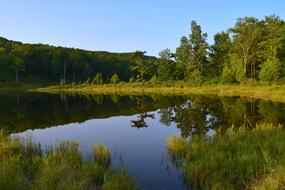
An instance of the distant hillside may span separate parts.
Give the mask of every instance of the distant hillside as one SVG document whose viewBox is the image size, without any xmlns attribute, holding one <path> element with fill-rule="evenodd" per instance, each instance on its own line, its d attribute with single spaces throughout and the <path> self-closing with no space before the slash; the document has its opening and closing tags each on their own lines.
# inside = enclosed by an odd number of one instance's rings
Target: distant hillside
<svg viewBox="0 0 285 190">
<path fill-rule="evenodd" d="M 84 81 L 95 76 L 97 72 L 102 73 L 104 80 L 109 80 L 111 76 L 115 73 L 118 75 L 121 80 L 128 81 L 130 77 L 134 77 L 138 74 L 132 72 L 130 68 L 134 64 L 136 52 L 126 53 L 114 53 L 99 51 L 88 51 L 79 49 L 59 47 L 41 44 L 26 44 L 19 42 L 13 41 L 0 37 L 0 82 L 6 82 L 19 81 L 29 83 L 56 83 L 65 78 L 67 82 L 77 82 Z M 151 62 L 155 61 L 156 57 L 144 56 L 144 59 Z"/>
</svg>

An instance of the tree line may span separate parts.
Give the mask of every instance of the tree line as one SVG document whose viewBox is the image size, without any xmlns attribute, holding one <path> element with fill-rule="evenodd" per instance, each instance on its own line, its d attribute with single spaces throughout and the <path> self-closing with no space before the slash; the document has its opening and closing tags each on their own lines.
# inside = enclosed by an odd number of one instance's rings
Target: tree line
<svg viewBox="0 0 285 190">
<path fill-rule="evenodd" d="M 191 31 L 189 35 L 181 38 L 179 46 L 174 53 L 168 49 L 162 50 L 159 54 L 159 58 L 147 56 L 145 51 L 139 51 L 128 53 L 117 53 L 86 51 L 80 49 L 57 47 L 39 44 L 23 44 L 19 42 L 10 41 L 4 38 L 0 38 L 0 81 L 4 82 L 11 81 L 20 81 L 30 82 L 34 81 L 45 82 L 77 83 L 81 82 L 97 84 L 110 83 L 117 83 L 120 81 L 131 82 L 140 81 L 144 86 L 144 82 L 149 80 L 153 82 L 184 81 L 194 85 L 200 85 L 203 83 L 253 83 L 257 81 L 268 84 L 280 81 L 285 75 L 285 22 L 280 17 L 273 15 L 260 20 L 252 17 L 246 17 L 237 19 L 236 24 L 232 27 L 215 35 L 212 46 L 207 41 L 208 34 L 202 31 L 201 26 L 195 21 L 191 21 Z"/>
<path fill-rule="evenodd" d="M 214 36 L 214 42 L 212 46 L 207 43 L 207 33 L 204 33 L 196 21 L 192 21 L 191 26 L 191 32 L 188 37 L 184 36 L 180 39 L 180 44 L 175 53 L 171 54 L 169 49 L 163 50 L 160 54 L 160 63 L 157 72 L 159 80 L 186 80 L 194 84 L 200 84 L 204 82 L 221 83 L 251 83 L 258 81 L 265 83 L 271 83 L 278 82 L 285 74 L 285 22 L 277 16 L 272 15 L 261 20 L 251 17 L 238 18 L 235 26 L 225 31 L 218 33 Z"/>
<path fill-rule="evenodd" d="M 138 53 L 137 52 L 123 53 L 118 53 L 87 51 L 79 49 L 58 47 L 40 44 L 25 44 L 13 41 L 0 37 L 0 82 L 28 82 L 53 83 L 57 82 L 66 83 L 92 81 L 100 83 L 113 81 L 117 81 L 116 77 L 124 81 L 128 81 L 133 76 L 137 76 L 136 72 L 129 68 L 134 67 L 136 58 Z M 157 58 L 143 55 L 141 58 L 146 62 L 154 62 Z"/>
</svg>

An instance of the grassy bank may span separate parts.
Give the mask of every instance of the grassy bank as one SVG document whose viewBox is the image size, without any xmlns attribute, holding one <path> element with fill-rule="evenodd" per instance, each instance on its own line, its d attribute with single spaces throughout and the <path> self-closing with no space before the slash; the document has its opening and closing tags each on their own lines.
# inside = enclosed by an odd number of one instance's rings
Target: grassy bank
<svg viewBox="0 0 285 190">
<path fill-rule="evenodd" d="M 185 139 L 178 137 L 170 137 L 167 141 L 167 147 L 173 161 L 184 173 L 186 183 L 194 189 L 254 189 L 258 190 L 265 189 L 269 190 L 281 189 L 285 189 L 285 163 L 284 159 L 285 153 L 285 131 L 283 126 L 273 126 L 270 124 L 259 124 L 254 131 L 248 131 L 242 128 L 237 131 L 231 129 L 222 135 L 217 133 L 210 137 L 203 139 L 199 138 Z"/>
<path fill-rule="evenodd" d="M 124 170 L 114 170 L 110 168 L 110 153 L 107 147 L 99 144 L 94 145 L 94 149 L 92 154 L 90 154 L 89 159 L 83 159 L 82 153 L 79 151 L 78 143 L 69 141 L 63 142 L 56 147 L 49 147 L 44 153 L 39 144 L 37 145 L 30 141 L 12 140 L 8 138 L 3 131 L 0 131 L 0 186 L 2 190 L 48 190 L 52 189 L 69 190 L 87 190 L 91 189 L 106 190 L 116 189 L 121 190 L 132 190 L 137 189 L 137 185 L 134 179 L 128 175 Z"/>
<path fill-rule="evenodd" d="M 45 84 L 29 83 L 20 83 L 22 82 L 14 83 L 13 82 L 7 83 L 1 83 L 0 81 L 0 91 L 6 91 L 4 92 L 11 91 L 27 91 L 31 89 L 36 89 L 41 87 L 45 85 Z"/>
<path fill-rule="evenodd" d="M 160 84 L 146 83 L 143 89 L 140 84 L 136 83 L 122 83 L 124 84 L 110 85 L 85 85 L 87 84 L 79 85 L 51 86 L 49 87 L 35 89 L 39 92 L 58 93 L 64 92 L 65 93 L 97 94 L 120 94 L 124 95 L 145 94 L 161 94 L 176 95 L 199 94 L 210 94 L 222 96 L 241 96 L 274 101 L 279 102 L 285 102 L 285 85 L 260 86 L 262 85 L 255 86 L 235 85 L 236 84 L 228 85 L 212 85 L 196 86 L 191 86 L 185 83 L 176 83 Z"/>
</svg>

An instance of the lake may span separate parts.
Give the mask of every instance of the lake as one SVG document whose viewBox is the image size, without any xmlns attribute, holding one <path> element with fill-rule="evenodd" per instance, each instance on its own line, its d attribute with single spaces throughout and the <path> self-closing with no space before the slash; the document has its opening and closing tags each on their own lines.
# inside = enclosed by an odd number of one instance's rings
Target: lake
<svg viewBox="0 0 285 190">
<path fill-rule="evenodd" d="M 95 96 L 78 95 L 32 93 L 0 93 L 0 127 L 8 131 L 12 138 L 17 137 L 25 138 L 30 137 L 36 142 L 41 143 L 43 147 L 55 145 L 64 140 L 74 140 L 79 142 L 81 149 L 86 156 L 91 151 L 93 143 L 102 143 L 107 145 L 111 151 L 112 167 L 125 167 L 131 175 L 135 177 L 143 189 L 156 190 L 189 189 L 183 179 L 183 175 L 178 169 L 168 153 L 166 145 L 166 139 L 171 136 L 182 136 L 189 139 L 194 135 L 202 137 L 210 136 L 216 132 L 222 133 L 233 126 L 238 127 L 245 127 L 249 130 L 253 129 L 258 122 L 277 123 L 285 124 L 285 104 L 269 102 L 248 98 L 193 95 L 187 96 L 161 96 L 156 95 L 146 96 L 93 95 Z"/>
</svg>

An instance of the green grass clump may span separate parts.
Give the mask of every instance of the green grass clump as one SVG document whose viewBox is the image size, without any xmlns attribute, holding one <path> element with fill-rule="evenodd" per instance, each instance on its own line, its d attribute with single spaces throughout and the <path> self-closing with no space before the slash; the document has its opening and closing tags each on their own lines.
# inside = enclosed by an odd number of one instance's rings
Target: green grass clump
<svg viewBox="0 0 285 190">
<path fill-rule="evenodd" d="M 134 190 L 138 189 L 138 186 L 135 180 L 131 177 L 124 171 L 119 171 L 121 172 L 111 172 L 107 174 L 106 178 L 106 182 L 103 186 L 103 190 Z"/>
<path fill-rule="evenodd" d="M 178 160 L 176 159 L 183 157 L 187 152 L 187 143 L 186 139 L 178 137 L 169 137 L 167 140 L 167 148 L 174 160 Z"/>
<path fill-rule="evenodd" d="M 33 143 L 31 139 L 26 140 L 24 142 L 18 139 L 9 139 L 5 133 L 0 129 L 0 190 L 49 190 L 53 189 L 64 190 L 80 190 L 101 189 L 106 184 L 113 184 L 112 180 L 118 182 L 122 179 L 121 184 L 130 184 L 131 188 L 137 182 L 126 173 L 124 173 L 124 177 L 107 177 L 112 175 L 116 176 L 121 170 L 116 170 L 114 171 L 109 168 L 111 157 L 108 148 L 104 145 L 94 145 L 94 151 L 95 159 L 83 159 L 83 155 L 79 149 L 79 143 L 72 141 L 61 142 L 57 147 L 50 147 L 45 151 L 42 150 L 40 145 Z M 130 186 L 118 186 L 121 187 L 128 187 Z"/>
<path fill-rule="evenodd" d="M 96 144 L 93 146 L 93 150 L 96 163 L 97 162 L 101 165 L 107 168 L 110 164 L 111 159 L 110 152 L 107 146 L 102 144 Z"/>
<path fill-rule="evenodd" d="M 280 167 L 276 169 L 274 169 L 264 178 L 255 182 L 254 183 L 250 188 L 250 189 L 255 190 L 278 190 L 285 189 L 285 169 L 284 167 Z"/>
<path fill-rule="evenodd" d="M 181 140 L 181 148 L 175 148 L 176 150 L 187 148 L 185 156 L 173 157 L 179 160 L 180 165 L 179 166 L 185 175 L 185 180 L 192 189 L 264 189 L 260 187 L 264 187 L 271 186 L 270 183 L 274 183 L 276 187 L 282 186 L 284 187 L 285 164 L 284 160 L 285 152 L 285 132 L 282 126 L 275 127 L 270 124 L 261 124 L 253 131 L 248 131 L 243 128 L 236 131 L 230 130 L 222 135 L 218 133 L 212 137 L 204 138 L 193 137 L 185 146 L 184 139 Z M 278 170 L 280 174 L 275 174 L 276 168 L 283 168 Z M 169 150 L 174 150 L 170 146 Z M 168 152 L 171 154 L 174 152 L 170 151 Z"/>
</svg>

